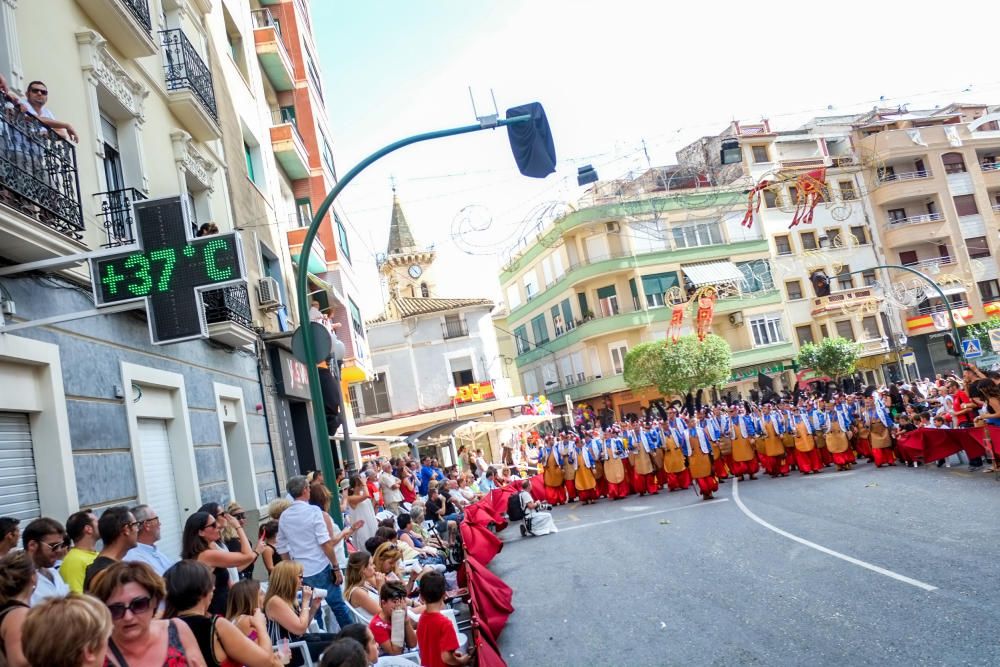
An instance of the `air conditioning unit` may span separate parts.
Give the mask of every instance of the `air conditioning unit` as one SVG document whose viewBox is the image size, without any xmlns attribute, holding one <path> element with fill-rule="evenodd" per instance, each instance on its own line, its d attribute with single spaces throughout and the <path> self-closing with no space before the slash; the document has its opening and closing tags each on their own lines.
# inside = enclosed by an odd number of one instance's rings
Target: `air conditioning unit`
<svg viewBox="0 0 1000 667">
<path fill-rule="evenodd" d="M 734 312 L 728 316 L 729 322 L 735 327 L 743 326 L 744 320 L 742 312 Z"/>
<path fill-rule="evenodd" d="M 260 307 L 264 308 L 275 307 L 281 305 L 280 296 L 280 288 L 278 283 L 273 277 L 263 277 L 258 280 L 257 287 L 257 296 Z"/>
<path fill-rule="evenodd" d="M 616 233 L 620 232 L 620 226 L 618 222 L 605 222 L 605 228 L 607 233 Z"/>
</svg>

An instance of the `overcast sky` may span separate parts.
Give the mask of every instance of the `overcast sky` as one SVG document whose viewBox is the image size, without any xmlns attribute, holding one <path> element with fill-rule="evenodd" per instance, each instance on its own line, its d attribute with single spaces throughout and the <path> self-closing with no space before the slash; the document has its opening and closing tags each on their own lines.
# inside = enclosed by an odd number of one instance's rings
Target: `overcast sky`
<svg viewBox="0 0 1000 667">
<path fill-rule="evenodd" d="M 732 119 L 753 122 L 767 116 L 778 129 L 790 129 L 812 116 L 870 109 L 884 95 L 884 104 L 909 103 L 913 109 L 957 100 L 1000 104 L 1000 72 L 995 54 L 999 9 L 993 5 L 935 5 L 931 8 L 887 2 L 710 2 L 678 4 L 665 2 L 565 0 L 440 0 L 381 1 L 325 0 L 311 2 L 338 172 L 342 176 L 363 157 L 386 144 L 412 134 L 475 122 L 467 87 L 472 86 L 479 114 L 492 111 L 491 87 L 499 109 L 539 100 L 546 107 L 560 163 L 556 173 L 543 180 L 525 179 L 516 171 L 504 130 L 487 131 L 410 146 L 379 161 L 348 186 L 339 202 L 355 232 L 352 253 L 363 287 L 362 304 L 366 318 L 380 313 L 383 301 L 375 267 L 375 254 L 385 250 L 391 206 L 390 177 L 395 177 L 400 198 L 419 245 L 436 245 L 440 295 L 499 297 L 497 250 L 514 242 L 517 229 L 547 202 L 576 200 L 576 167 L 592 162 L 602 178 L 616 178 L 651 165 L 674 164 L 674 151 L 699 137 L 720 132 Z M 453 229 L 462 223 L 487 230 L 453 240 Z"/>
</svg>

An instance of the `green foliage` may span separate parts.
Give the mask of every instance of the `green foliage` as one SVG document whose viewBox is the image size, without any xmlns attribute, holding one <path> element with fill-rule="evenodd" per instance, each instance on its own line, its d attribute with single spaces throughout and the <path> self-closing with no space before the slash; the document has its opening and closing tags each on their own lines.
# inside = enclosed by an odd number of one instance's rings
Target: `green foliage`
<svg viewBox="0 0 1000 667">
<path fill-rule="evenodd" d="M 859 343 L 840 337 L 822 339 L 819 344 L 809 343 L 802 346 L 797 357 L 797 362 L 801 368 L 809 368 L 838 380 L 843 377 L 850 375 L 855 371 L 861 348 Z"/>
<path fill-rule="evenodd" d="M 675 344 L 669 341 L 658 341 L 643 343 L 630 350 L 625 358 L 624 380 L 631 389 L 636 390 L 652 386 L 666 396 L 686 393 L 695 390 L 723 384 L 729 379 L 731 371 L 731 349 L 722 337 L 710 334 L 701 342 L 694 334 L 681 337 Z"/>
<path fill-rule="evenodd" d="M 993 329 L 1000 329 L 1000 316 L 995 315 L 982 322 L 968 326 L 965 331 L 963 338 L 977 338 L 980 340 L 983 350 L 988 353 L 992 349 L 989 337 L 989 331 Z"/>
</svg>

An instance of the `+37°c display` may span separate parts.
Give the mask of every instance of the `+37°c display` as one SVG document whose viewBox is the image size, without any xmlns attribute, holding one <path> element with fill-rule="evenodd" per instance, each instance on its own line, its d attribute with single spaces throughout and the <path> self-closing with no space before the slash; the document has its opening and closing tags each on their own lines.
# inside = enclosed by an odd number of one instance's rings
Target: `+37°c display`
<svg viewBox="0 0 1000 667">
<path fill-rule="evenodd" d="M 97 307 L 129 301 L 145 299 L 152 343 L 159 344 L 207 336 L 204 297 L 204 292 L 242 282 L 244 275 L 241 247 L 238 235 L 234 232 L 193 238 L 180 197 L 137 202 L 134 206 L 137 246 L 91 259 L 91 270 Z M 215 300 L 226 299 L 221 293 L 211 295 Z"/>
</svg>

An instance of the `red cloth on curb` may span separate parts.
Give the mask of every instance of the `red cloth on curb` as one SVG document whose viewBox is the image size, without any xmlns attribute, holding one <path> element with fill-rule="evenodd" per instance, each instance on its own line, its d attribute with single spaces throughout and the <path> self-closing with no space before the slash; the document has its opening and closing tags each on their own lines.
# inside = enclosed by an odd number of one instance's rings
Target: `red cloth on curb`
<svg viewBox="0 0 1000 667">
<path fill-rule="evenodd" d="M 540 474 L 535 474 L 529 480 L 531 484 L 530 492 L 534 501 L 547 501 L 547 497 L 546 488 L 544 484 L 544 477 Z"/>
<path fill-rule="evenodd" d="M 491 638 L 498 638 L 506 624 L 508 617 L 514 610 L 512 603 L 512 589 L 467 551 L 464 567 L 469 588 L 473 615 L 489 634 Z"/>
<path fill-rule="evenodd" d="M 900 448 L 905 449 L 910 456 L 922 458 L 923 461 L 928 462 L 939 460 L 957 452 L 964 450 L 970 458 L 983 456 L 985 452 L 984 443 L 984 426 L 964 429 L 936 429 L 920 428 L 900 435 L 897 441 Z M 989 432 L 995 448 L 1000 442 L 1000 427 L 989 426 Z"/>
<path fill-rule="evenodd" d="M 503 544 L 502 540 L 485 527 L 468 521 L 463 521 L 460 525 L 460 532 L 467 557 L 473 557 L 481 563 L 485 564 L 490 562 L 502 548 Z"/>
<path fill-rule="evenodd" d="M 476 664 L 480 667 L 507 667 L 507 663 L 503 659 L 499 649 L 494 639 L 489 635 L 489 631 L 484 627 L 479 626 L 474 628 L 473 632 L 476 651 Z"/>
</svg>

